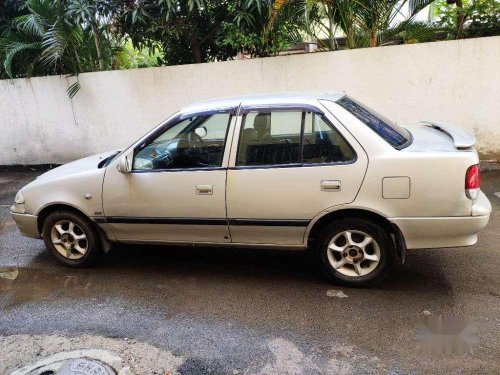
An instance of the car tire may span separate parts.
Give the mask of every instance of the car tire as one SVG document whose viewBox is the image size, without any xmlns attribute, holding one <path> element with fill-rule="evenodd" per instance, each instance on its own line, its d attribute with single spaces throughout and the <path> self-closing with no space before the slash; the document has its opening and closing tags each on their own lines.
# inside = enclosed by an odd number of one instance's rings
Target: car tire
<svg viewBox="0 0 500 375">
<path fill-rule="evenodd" d="M 368 220 L 355 218 L 346 218 L 335 221 L 324 228 L 320 233 L 315 250 L 315 254 L 321 268 L 328 279 L 337 284 L 352 287 L 365 287 L 374 285 L 382 280 L 389 272 L 395 262 L 395 246 L 388 232 L 379 225 Z"/>
<path fill-rule="evenodd" d="M 96 230 L 90 221 L 77 213 L 70 211 L 55 211 L 47 216 L 43 223 L 42 232 L 43 239 L 46 246 L 58 263 L 69 267 L 78 268 L 86 267 L 94 264 L 102 253 L 99 239 Z"/>
</svg>

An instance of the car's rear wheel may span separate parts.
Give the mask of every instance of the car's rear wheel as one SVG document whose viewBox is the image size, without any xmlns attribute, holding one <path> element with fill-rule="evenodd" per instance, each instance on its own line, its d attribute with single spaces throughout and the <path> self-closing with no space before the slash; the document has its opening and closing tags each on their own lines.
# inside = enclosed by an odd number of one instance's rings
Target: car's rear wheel
<svg viewBox="0 0 500 375">
<path fill-rule="evenodd" d="M 47 216 L 43 224 L 42 232 L 45 245 L 59 263 L 72 267 L 83 267 L 91 265 L 96 261 L 101 253 L 101 250 L 97 234 L 91 223 L 85 218 L 71 211 L 55 211 Z"/>
<path fill-rule="evenodd" d="M 375 223 L 363 219 L 347 218 L 336 221 L 324 228 L 320 234 L 315 251 L 321 267 L 328 278 L 335 283 L 347 286 L 369 286 L 381 281 L 387 274 L 395 262 L 395 248 L 390 236 L 382 227 Z"/>
</svg>

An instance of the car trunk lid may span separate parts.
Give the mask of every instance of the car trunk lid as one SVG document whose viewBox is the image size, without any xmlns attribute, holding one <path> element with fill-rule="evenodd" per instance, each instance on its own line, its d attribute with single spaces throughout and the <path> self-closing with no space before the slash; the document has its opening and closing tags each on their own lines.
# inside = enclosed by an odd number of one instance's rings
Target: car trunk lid
<svg viewBox="0 0 500 375">
<path fill-rule="evenodd" d="M 422 121 L 422 124 L 403 126 L 412 133 L 413 141 L 411 145 L 404 150 L 413 151 L 444 151 L 473 150 L 476 140 L 473 134 L 466 130 L 449 124 L 433 121 Z"/>
<path fill-rule="evenodd" d="M 454 145 L 457 149 L 467 149 L 472 147 L 476 144 L 476 139 L 474 135 L 470 132 L 466 130 L 459 127 L 441 122 L 431 121 L 422 121 L 424 126 L 431 127 L 440 131 L 448 135 L 453 139 Z"/>
</svg>

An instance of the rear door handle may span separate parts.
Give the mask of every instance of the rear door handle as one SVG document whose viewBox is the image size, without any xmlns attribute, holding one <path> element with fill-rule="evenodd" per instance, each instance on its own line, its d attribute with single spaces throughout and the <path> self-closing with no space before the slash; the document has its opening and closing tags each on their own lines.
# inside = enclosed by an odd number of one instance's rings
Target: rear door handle
<svg viewBox="0 0 500 375">
<path fill-rule="evenodd" d="M 196 185 L 196 194 L 201 195 L 212 195 L 213 193 L 213 186 L 211 185 Z"/>
<path fill-rule="evenodd" d="M 325 180 L 321 181 L 321 190 L 324 191 L 340 191 L 341 189 L 341 181 L 339 180 Z"/>
</svg>

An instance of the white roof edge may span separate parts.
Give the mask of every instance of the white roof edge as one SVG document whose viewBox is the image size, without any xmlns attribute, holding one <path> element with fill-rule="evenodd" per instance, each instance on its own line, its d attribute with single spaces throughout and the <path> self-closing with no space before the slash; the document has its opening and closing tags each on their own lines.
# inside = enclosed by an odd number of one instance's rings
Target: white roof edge
<svg viewBox="0 0 500 375">
<path fill-rule="evenodd" d="M 220 98 L 207 100 L 193 103 L 180 109 L 180 112 L 184 113 L 210 109 L 225 108 L 239 105 L 240 103 L 255 104 L 274 104 L 297 103 L 303 101 L 318 100 L 323 99 L 336 101 L 346 94 L 338 91 L 331 91 L 333 92 L 313 93 L 307 92 L 262 94 L 258 94 Z"/>
</svg>

